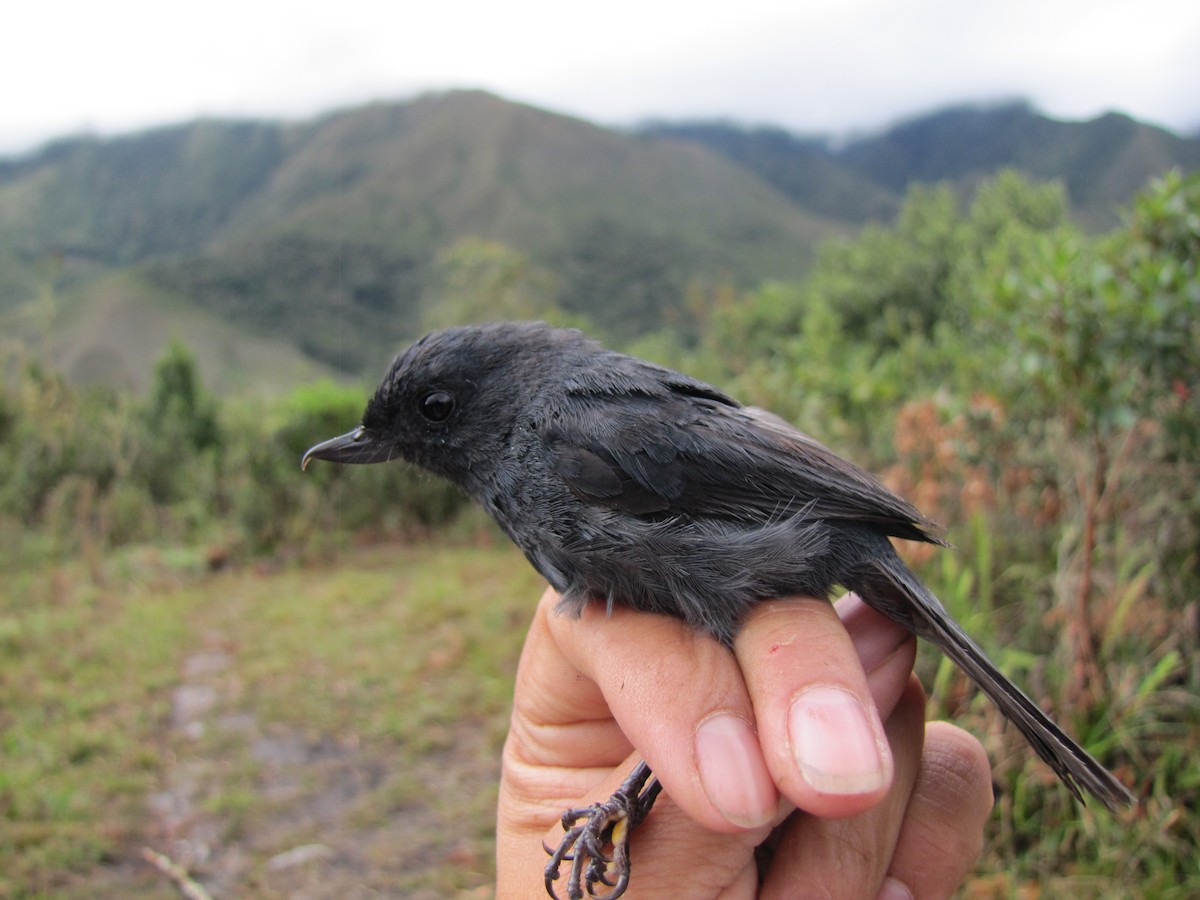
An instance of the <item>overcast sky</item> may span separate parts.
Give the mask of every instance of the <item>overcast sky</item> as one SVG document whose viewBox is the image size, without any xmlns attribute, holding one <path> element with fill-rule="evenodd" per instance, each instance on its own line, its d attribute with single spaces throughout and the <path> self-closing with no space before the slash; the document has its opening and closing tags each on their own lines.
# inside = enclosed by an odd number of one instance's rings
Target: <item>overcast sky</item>
<svg viewBox="0 0 1200 900">
<path fill-rule="evenodd" d="M 108 134 L 204 116 L 297 117 L 375 99 L 402 99 L 430 89 L 470 86 L 605 124 L 630 124 L 646 118 L 716 117 L 832 133 L 869 129 L 952 102 L 1023 97 L 1050 115 L 1079 120 L 1113 109 L 1190 134 L 1200 129 L 1200 2 L 1196 0 L 908 0 L 727 0 L 719 5 L 698 0 L 608 0 L 604 3 L 531 0 L 324 0 L 217 0 L 188 4 L 146 0 L 66 0 L 57 3 L 15 2 L 5 11 L 0 73 L 0 154 L 24 151 L 51 137 L 84 131 Z"/>
</svg>

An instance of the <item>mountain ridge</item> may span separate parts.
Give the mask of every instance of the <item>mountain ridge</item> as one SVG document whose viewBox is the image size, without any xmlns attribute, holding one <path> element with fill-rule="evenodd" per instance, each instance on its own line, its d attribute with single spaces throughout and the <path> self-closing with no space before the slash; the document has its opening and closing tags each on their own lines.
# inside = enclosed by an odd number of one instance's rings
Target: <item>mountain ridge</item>
<svg viewBox="0 0 1200 900">
<path fill-rule="evenodd" d="M 1118 225 L 1118 209 L 1151 178 L 1174 166 L 1189 169 L 1200 168 L 1200 142 L 1112 111 L 1082 122 L 1065 122 L 1042 115 L 1022 100 L 1002 103 L 951 106 L 903 120 L 882 131 L 836 143 L 826 136 L 800 137 L 773 127 L 745 128 L 726 122 L 653 123 L 642 128 L 646 133 L 677 136 L 703 144 L 748 167 L 798 201 L 830 214 L 829 199 L 850 196 L 854 202 L 840 206 L 854 224 L 894 214 L 907 187 L 914 182 L 974 183 L 1001 168 L 1014 168 L 1033 178 L 1062 180 L 1075 218 L 1093 231 Z"/>
<path fill-rule="evenodd" d="M 152 297 L 191 309 L 193 325 L 206 315 L 281 347 L 291 346 L 319 372 L 374 373 L 402 341 L 414 337 L 464 275 L 458 247 L 484 248 L 481 272 L 501 262 L 508 273 L 494 290 L 522 293 L 521 309 L 560 310 L 620 340 L 664 326 L 685 327 L 694 306 L 720 287 L 799 277 L 819 242 L 892 217 L 912 180 L 948 180 L 964 189 L 1004 165 L 1065 182 L 1078 221 L 1092 228 L 1105 228 L 1146 179 L 1171 165 L 1200 167 L 1200 144 L 1112 113 L 1084 123 L 1058 123 L 1021 104 L 946 109 L 846 143 L 718 123 L 659 123 L 621 131 L 474 91 L 454 91 L 340 110 L 301 122 L 200 120 L 112 138 L 66 138 L 16 159 L 0 160 L 0 329 L 32 341 L 29 308 L 49 293 L 61 295 L 60 322 L 41 327 L 73 333 L 69 359 L 60 347 L 54 361 L 67 367 L 137 348 L 137 366 L 107 365 L 127 382 L 144 383 L 142 318 L 123 308 L 145 310 Z M 69 318 L 102 307 L 129 329 L 126 349 L 111 346 L 115 331 L 96 327 L 110 343 L 89 358 L 84 334 Z M 227 349 L 213 355 L 250 368 L 229 384 L 277 380 L 253 371 L 256 358 L 281 359 L 273 352 L 233 354 Z"/>
</svg>

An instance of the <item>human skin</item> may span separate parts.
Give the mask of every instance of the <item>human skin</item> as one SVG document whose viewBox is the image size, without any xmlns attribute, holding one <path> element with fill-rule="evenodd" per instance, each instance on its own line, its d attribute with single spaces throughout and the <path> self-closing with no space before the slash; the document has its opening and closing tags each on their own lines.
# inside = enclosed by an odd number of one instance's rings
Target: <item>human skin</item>
<svg viewBox="0 0 1200 900">
<path fill-rule="evenodd" d="M 730 650 L 672 618 L 590 605 L 579 619 L 554 612 L 557 595 L 548 590 L 539 605 L 519 664 L 511 732 L 504 751 L 497 829 L 497 898 L 543 896 L 544 848 L 560 842 L 562 811 L 608 796 L 642 757 L 665 786 L 651 816 L 638 828 L 633 842 L 634 872 L 626 897 L 767 898 L 815 894 L 822 897 L 949 898 L 977 857 L 992 799 L 989 764 L 978 741 L 952 724 L 924 722 L 924 695 L 911 671 L 916 649 L 912 637 L 850 594 L 836 604 L 805 598 L 760 603 L 751 613 Z M 761 877 L 755 849 L 765 842 L 773 849 Z"/>
</svg>

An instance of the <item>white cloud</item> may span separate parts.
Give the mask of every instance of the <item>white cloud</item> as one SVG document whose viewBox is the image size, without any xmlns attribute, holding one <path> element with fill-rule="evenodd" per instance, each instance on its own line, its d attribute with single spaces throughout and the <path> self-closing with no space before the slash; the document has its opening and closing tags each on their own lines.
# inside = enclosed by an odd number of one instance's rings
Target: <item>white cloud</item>
<svg viewBox="0 0 1200 900">
<path fill-rule="evenodd" d="M 608 122 L 627 122 L 650 116 L 704 115 L 777 122 L 797 129 L 839 129 L 873 125 L 950 101 L 1021 93 L 1051 113 L 1082 118 L 1113 107 L 1181 128 L 1200 124 L 1200 5 L 1191 0 L 1016 0 L 1000 4 L 969 4 L 956 0 L 812 0 L 743 0 L 736 4 L 614 0 L 602 5 L 522 0 L 425 4 L 351 0 L 337 4 L 264 0 L 212 0 L 203 6 L 120 0 L 102 4 L 70 0 L 59 4 L 23 4 L 6 13 L 8 38 L 0 69 L 6 96 L 0 116 L 0 150 L 83 127 L 109 131 L 208 115 L 304 115 L 332 106 L 450 86 L 486 87 L 502 94 Z"/>
</svg>

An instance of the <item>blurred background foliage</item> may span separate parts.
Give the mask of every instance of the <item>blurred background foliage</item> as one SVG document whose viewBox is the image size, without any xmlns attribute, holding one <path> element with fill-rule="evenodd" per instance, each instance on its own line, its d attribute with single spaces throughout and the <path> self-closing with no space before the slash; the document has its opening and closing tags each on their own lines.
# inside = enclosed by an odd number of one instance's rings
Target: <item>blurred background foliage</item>
<svg viewBox="0 0 1200 900">
<path fill-rule="evenodd" d="M 687 287 L 683 320 L 617 344 L 714 382 L 746 402 L 769 407 L 882 477 L 944 525 L 956 550 L 906 549 L 931 585 L 1007 671 L 1131 786 L 1143 803 L 1122 819 L 1081 810 L 960 677 L 933 656 L 920 660 L 938 715 L 953 715 L 984 738 L 995 766 L 999 812 L 977 882 L 979 896 L 1008 896 L 1033 883 L 1054 897 L 1056 883 L 1127 886 L 1129 895 L 1182 897 L 1200 894 L 1200 766 L 1200 606 L 1200 453 L 1200 174 L 1169 173 L 1142 192 L 1118 229 L 1094 236 L 1071 223 L 1062 187 L 1002 171 L 966 197 L 946 186 L 913 187 L 894 222 L 824 244 L 803 281 L 764 283 L 750 292 L 716 284 Z M 12 571 L 83 557 L 99 580 L 108 551 L 144 543 L 205 547 L 210 567 L 257 559 L 321 559 L 353 539 L 408 539 L 455 527 L 467 506 L 452 489 L 403 465 L 297 468 L 305 447 L 355 426 L 371 385 L 322 381 L 300 385 L 279 398 L 219 397 L 208 391 L 188 346 L 176 340 L 162 355 L 146 395 L 73 387 L 16 346 L 5 346 L 0 397 L 0 566 Z M 440 255 L 426 325 L 530 315 L 587 327 L 601 336 L 627 334 L 632 307 L 593 311 L 582 299 L 559 308 L 548 271 L 499 242 L 471 239 Z M 619 257 L 623 250 L 597 231 L 592 250 Z"/>
</svg>

